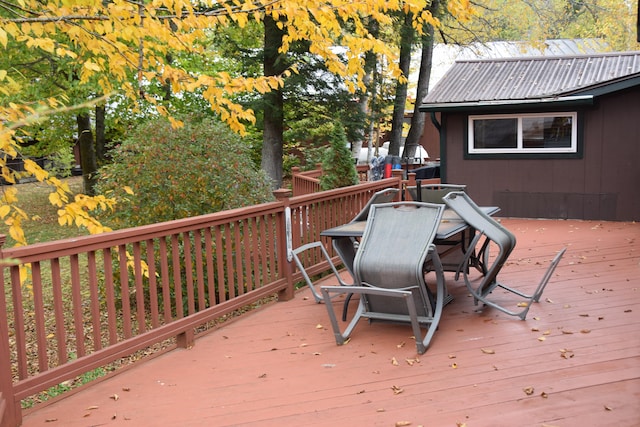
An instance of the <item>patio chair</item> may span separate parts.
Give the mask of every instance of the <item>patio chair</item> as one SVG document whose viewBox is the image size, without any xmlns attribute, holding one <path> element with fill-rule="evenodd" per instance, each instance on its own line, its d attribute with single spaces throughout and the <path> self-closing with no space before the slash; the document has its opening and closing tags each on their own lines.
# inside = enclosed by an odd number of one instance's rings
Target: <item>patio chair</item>
<svg viewBox="0 0 640 427">
<path fill-rule="evenodd" d="M 417 181 L 417 185 L 407 187 L 410 196 L 415 201 L 430 203 L 437 203 L 441 204 L 445 202 L 441 199 L 450 192 L 457 191 L 466 191 L 466 185 L 454 184 L 427 184 L 421 185 L 420 181 Z M 417 191 L 419 187 L 420 191 Z"/>
<path fill-rule="evenodd" d="M 306 283 L 309 287 L 316 302 L 319 303 L 323 302 L 323 297 L 314 285 L 304 265 L 302 258 L 317 259 L 311 254 L 303 255 L 308 251 L 321 251 L 316 256 L 322 256 L 330 265 L 333 273 L 342 287 L 349 285 L 344 282 L 333 263 L 322 242 L 317 241 L 300 246 L 293 250 L 293 258 L 298 268 L 301 272 Z M 374 193 L 363 208 L 350 222 L 362 221 L 366 221 L 372 206 L 381 203 L 391 202 L 400 191 L 396 188 L 387 188 Z M 344 239 L 334 239 L 332 243 L 334 247 L 340 246 L 338 253 L 345 253 L 353 255 L 344 257 L 348 260 L 353 259 L 359 243 L 355 238 L 346 238 Z M 354 276 L 353 267 L 348 261 L 343 261 L 345 267 L 353 279 Z M 349 295 L 345 301 L 343 312 L 343 319 L 346 319 L 348 307 L 351 296 Z"/>
<path fill-rule="evenodd" d="M 398 202 L 372 206 L 360 246 L 356 254 L 353 266 L 356 284 L 352 286 L 322 286 L 321 290 L 325 301 L 335 294 L 356 294 L 360 296 L 358 308 L 343 332 L 340 327 L 332 304 L 326 304 L 327 309 L 337 344 L 342 345 L 349 338 L 360 319 L 366 318 L 370 321 L 380 321 L 409 323 L 412 327 L 418 353 L 423 354 L 429 345 L 440 320 L 446 292 L 442 267 L 433 241 L 445 206 L 441 205 L 413 202 Z M 436 278 L 435 295 L 425 282 L 426 270 L 434 270 Z M 427 333 L 423 335 L 421 327 L 428 327 Z"/>
<path fill-rule="evenodd" d="M 399 188 L 387 188 L 374 193 L 363 208 L 350 222 L 362 221 L 366 221 L 368 217 L 371 206 L 382 203 L 387 203 L 392 202 L 399 192 Z"/>
<path fill-rule="evenodd" d="M 555 256 L 534 293 L 529 295 L 499 282 L 497 277 L 516 245 L 516 238 L 511 232 L 495 220 L 481 211 L 472 199 L 465 192 L 451 192 L 444 197 L 444 202 L 474 229 L 476 233 L 455 276 L 457 281 L 461 271 L 466 285 L 474 298 L 474 302 L 477 306 L 479 301 L 510 315 L 525 319 L 530 307 L 533 302 L 538 302 L 543 292 L 566 249 L 565 247 Z M 467 266 L 470 258 L 482 238 L 484 238 L 477 255 L 481 259 L 485 260 L 486 273 L 481 279 L 478 285 L 474 286 L 469 278 L 469 270 L 463 266 Z M 490 295 L 497 287 L 513 293 L 526 300 L 516 305 L 524 308 L 519 311 L 511 310 L 490 299 Z M 492 243 L 497 247 L 497 254 L 490 259 L 484 255 Z"/>
</svg>

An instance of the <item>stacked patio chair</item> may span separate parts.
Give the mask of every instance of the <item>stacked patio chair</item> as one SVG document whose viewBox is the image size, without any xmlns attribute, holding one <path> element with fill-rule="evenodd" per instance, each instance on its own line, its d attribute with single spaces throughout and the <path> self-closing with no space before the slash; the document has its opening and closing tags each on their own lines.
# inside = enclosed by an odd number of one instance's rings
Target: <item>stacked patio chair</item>
<svg viewBox="0 0 640 427">
<path fill-rule="evenodd" d="M 376 205 L 371 208 L 364 234 L 354 260 L 355 286 L 322 286 L 321 290 L 325 301 L 329 301 L 332 295 L 353 294 L 360 296 L 358 308 L 343 332 L 340 326 L 332 304 L 327 302 L 326 306 L 337 344 L 341 345 L 347 340 L 360 320 L 408 323 L 412 327 L 418 353 L 423 354 L 429 345 L 440 320 L 446 292 L 442 267 L 433 241 L 442 217 L 443 205 L 414 202 L 400 202 Z M 435 272 L 435 294 L 427 285 L 424 274 L 428 269 Z M 427 328 L 426 334 L 422 334 L 422 326 Z"/>
<path fill-rule="evenodd" d="M 442 198 L 450 192 L 459 191 L 466 191 L 466 185 L 456 184 L 426 184 L 422 185 L 418 180 L 417 185 L 407 187 L 407 190 L 413 201 L 432 203 L 444 203 Z"/>
<path fill-rule="evenodd" d="M 321 256 L 330 264 L 332 271 L 341 285 L 345 286 L 348 284 L 343 281 L 336 268 L 331 262 L 331 258 L 321 241 L 316 241 L 301 246 L 293 250 L 293 258 L 305 281 L 309 287 L 317 303 L 323 302 L 323 298 L 321 294 L 314 286 L 305 267 L 302 259 L 305 252 L 310 251 L 320 251 Z M 387 203 L 392 201 L 400 191 L 396 188 L 388 188 L 374 193 L 363 208 L 350 222 L 363 221 L 367 220 L 371 206 L 381 203 Z M 357 251 L 358 243 L 355 239 L 351 239 L 350 246 L 342 249 L 348 252 Z M 345 267 L 353 279 L 353 266 L 347 262 Z M 348 299 L 345 303 L 345 314 L 346 312 L 348 303 Z M 338 244 L 344 244 L 343 241 Z M 338 243 L 334 241 L 334 245 Z"/>
<path fill-rule="evenodd" d="M 499 282 L 497 276 L 515 247 L 516 239 L 511 232 L 495 220 L 484 213 L 465 192 L 451 192 L 444 197 L 444 202 L 476 231 L 475 235 L 456 274 L 456 281 L 462 271 L 465 284 L 473 296 L 475 305 L 480 301 L 484 304 L 497 309 L 507 314 L 525 319 L 530 307 L 533 302 L 538 302 L 547 284 L 567 248 L 560 250 L 554 258 L 533 294 L 527 294 Z M 516 305 L 523 309 L 518 311 L 511 310 L 497 303 L 494 299 L 490 299 L 492 292 L 498 288 L 504 289 L 517 295 L 526 300 Z M 480 245 L 477 256 L 485 261 L 486 272 L 477 285 L 471 283 L 467 267 L 469 259 L 476 249 Z M 489 257 L 484 255 L 492 244 L 498 248 L 498 253 L 493 257 L 489 266 Z M 479 243 L 484 237 L 484 242 Z"/>
</svg>

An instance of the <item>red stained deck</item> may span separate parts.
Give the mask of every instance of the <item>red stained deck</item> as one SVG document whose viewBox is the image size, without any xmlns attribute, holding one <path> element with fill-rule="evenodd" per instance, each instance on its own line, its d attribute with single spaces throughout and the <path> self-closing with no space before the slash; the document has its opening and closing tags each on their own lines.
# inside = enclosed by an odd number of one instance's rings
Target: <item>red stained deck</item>
<svg viewBox="0 0 640 427">
<path fill-rule="evenodd" d="M 556 250 L 569 247 L 540 303 L 532 307 L 525 322 L 490 309 L 477 313 L 462 284 L 448 277 L 449 289 L 456 299 L 446 307 L 440 327 L 427 353 L 417 357 L 409 326 L 360 323 L 348 345 L 336 347 L 324 305 L 314 304 L 307 289 L 300 291 L 292 301 L 271 304 L 227 324 L 200 339 L 191 350 L 175 350 L 131 368 L 25 416 L 23 426 L 294 426 L 516 426 L 640 426 L 640 224 L 603 222 L 504 219 L 503 223 L 518 236 L 518 246 L 500 276 L 506 282 L 533 289 Z"/>
</svg>

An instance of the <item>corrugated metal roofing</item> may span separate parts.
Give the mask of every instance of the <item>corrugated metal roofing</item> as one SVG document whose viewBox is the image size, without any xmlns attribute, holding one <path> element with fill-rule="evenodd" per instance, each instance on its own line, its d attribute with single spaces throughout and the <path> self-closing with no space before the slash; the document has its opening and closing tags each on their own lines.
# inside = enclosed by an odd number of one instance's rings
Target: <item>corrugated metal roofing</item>
<svg viewBox="0 0 640 427">
<path fill-rule="evenodd" d="M 640 75 L 640 52 L 617 52 L 604 54 L 545 57 L 529 57 L 457 61 L 422 101 L 426 104 L 458 103 L 537 99 L 576 94 L 582 90 L 635 75 Z"/>
</svg>

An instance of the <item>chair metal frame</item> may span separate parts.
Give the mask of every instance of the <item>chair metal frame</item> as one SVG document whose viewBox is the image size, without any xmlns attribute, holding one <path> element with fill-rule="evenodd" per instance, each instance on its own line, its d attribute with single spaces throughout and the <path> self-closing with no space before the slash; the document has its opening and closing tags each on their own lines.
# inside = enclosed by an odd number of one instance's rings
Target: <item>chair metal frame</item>
<svg viewBox="0 0 640 427">
<path fill-rule="evenodd" d="M 499 282 L 497 277 L 516 245 L 516 239 L 514 235 L 497 221 L 484 213 L 465 192 L 451 192 L 444 197 L 445 204 L 454 211 L 475 230 L 475 234 L 459 267 L 455 277 L 457 281 L 462 272 L 465 285 L 473 296 L 475 306 L 480 301 L 484 304 L 497 309 L 509 315 L 518 317 L 524 321 L 533 302 L 538 302 L 552 275 L 565 252 L 566 247 L 559 251 L 553 259 L 533 294 L 528 294 Z M 518 305 L 524 307 L 521 311 L 511 310 L 489 299 L 490 294 L 499 287 L 526 299 Z M 474 286 L 469 278 L 469 269 L 464 267 L 469 266 L 469 260 L 476 250 L 477 246 L 484 237 L 476 258 L 484 260 L 486 272 L 478 285 Z M 498 251 L 491 261 L 488 255 L 488 250 L 492 243 L 497 247 Z"/>
<path fill-rule="evenodd" d="M 341 329 L 332 303 L 326 305 L 337 345 L 344 344 L 360 320 L 409 323 L 412 327 L 418 353 L 423 354 L 429 346 L 441 318 L 446 292 L 443 269 L 436 248 L 433 243 L 445 205 L 414 202 L 396 202 L 372 206 L 362 240 L 354 261 L 355 286 L 322 286 L 321 291 L 325 300 L 340 294 L 355 294 L 360 296 L 357 310 L 345 329 Z M 425 279 L 426 271 L 434 271 L 436 277 L 435 298 Z M 421 327 L 428 327 L 427 333 L 423 335 Z"/>
</svg>

